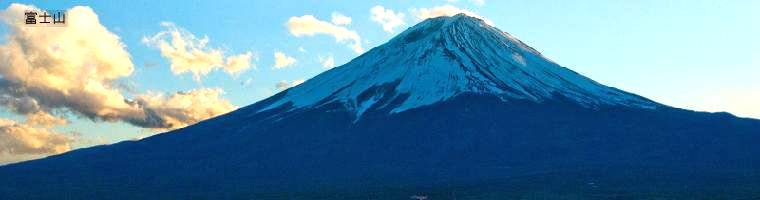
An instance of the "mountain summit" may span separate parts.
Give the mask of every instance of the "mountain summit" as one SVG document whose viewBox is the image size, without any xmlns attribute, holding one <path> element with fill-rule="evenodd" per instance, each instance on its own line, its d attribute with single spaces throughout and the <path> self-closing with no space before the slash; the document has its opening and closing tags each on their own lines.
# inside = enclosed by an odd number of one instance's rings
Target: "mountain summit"
<svg viewBox="0 0 760 200">
<path fill-rule="evenodd" d="M 673 108 L 621 90 L 605 86 L 548 60 L 536 51 L 508 34 L 486 24 L 481 20 L 463 15 L 427 19 L 344 65 L 329 70 L 297 86 L 235 111 L 180 129 L 139 140 L 81 149 L 50 157 L 0 167 L 0 199 L 404 199 L 427 196 L 431 199 L 717 199 L 752 199 L 760 194 L 760 120 L 738 118 L 726 113 L 705 113 Z"/>
<path fill-rule="evenodd" d="M 552 101 L 562 98 L 585 107 L 614 106 L 622 106 L 653 109 L 661 105 L 644 98 L 613 88 L 602 85 L 571 70 L 560 66 L 545 58 L 538 52 L 507 33 L 486 24 L 483 20 L 462 14 L 451 17 L 439 17 L 427 20 L 410 28 L 392 39 L 387 43 L 375 48 L 346 64 L 326 72 L 300 85 L 285 92 L 285 96 L 263 110 L 270 109 L 289 103 L 295 108 L 319 106 L 324 103 L 339 102 L 360 115 L 369 108 L 389 108 L 390 112 L 399 112 L 444 101 L 465 93 L 486 94 L 497 96 L 504 101 L 521 100 L 536 102 Z"/>
</svg>

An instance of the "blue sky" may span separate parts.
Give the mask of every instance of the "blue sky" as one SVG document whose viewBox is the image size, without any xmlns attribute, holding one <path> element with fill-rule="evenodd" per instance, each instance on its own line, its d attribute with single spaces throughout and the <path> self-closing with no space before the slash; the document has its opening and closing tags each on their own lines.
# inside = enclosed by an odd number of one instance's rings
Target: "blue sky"
<svg viewBox="0 0 760 200">
<path fill-rule="evenodd" d="M 149 92 L 171 93 L 202 88 L 221 88 L 221 98 L 240 108 L 281 91 L 276 85 L 310 78 L 328 69 L 322 65 L 327 58 L 333 58 L 336 67 L 359 55 L 351 46 L 354 40 L 338 41 L 330 34 L 298 35 L 290 31 L 289 19 L 306 15 L 330 23 L 333 15 L 338 13 L 351 18 L 351 24 L 332 25 L 356 32 L 364 50 L 380 45 L 404 29 L 417 23 L 420 10 L 446 6 L 470 11 L 491 21 L 497 27 L 515 36 L 556 62 L 602 83 L 644 96 L 668 105 L 702 111 L 727 111 L 739 116 L 760 118 L 760 42 L 759 15 L 760 1 L 722 1 L 661 1 L 651 0 L 629 1 L 516 1 L 428 0 L 424 1 L 172 1 L 25 1 L 1 3 L 3 10 L 15 2 L 44 9 L 59 10 L 86 5 L 96 13 L 100 24 L 119 38 L 134 65 L 134 72 L 117 80 L 130 88 L 120 90 L 126 97 Z M 220 69 L 214 70 L 196 80 L 191 73 L 172 73 L 172 60 L 164 56 L 156 43 L 146 43 L 145 39 L 171 28 L 209 40 L 201 50 L 217 49 L 229 56 L 251 53 L 250 68 L 232 75 Z M 53 127 L 57 133 L 74 135 L 69 148 L 77 148 L 148 136 L 161 130 L 143 128 L 120 120 L 93 120 L 75 111 L 62 111 L 57 115 L 69 121 L 66 125 Z M 403 14 L 403 24 L 387 31 L 373 19 L 370 11 L 375 5 Z M 4 155 L 0 150 L 0 163 L 42 156 L 47 154 Z M 275 68 L 275 51 L 295 60 L 292 64 L 282 68 Z M 24 116 L 6 108 L 0 111 L 0 117 L 20 121 Z M 1 42 L 6 44 L 11 30 L 6 23 L 0 26 Z"/>
</svg>

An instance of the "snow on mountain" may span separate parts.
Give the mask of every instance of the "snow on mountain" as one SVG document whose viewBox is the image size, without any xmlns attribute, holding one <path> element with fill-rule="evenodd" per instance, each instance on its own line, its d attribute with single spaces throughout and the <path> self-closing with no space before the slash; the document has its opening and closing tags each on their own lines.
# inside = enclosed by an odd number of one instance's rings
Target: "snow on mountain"
<svg viewBox="0 0 760 200">
<path fill-rule="evenodd" d="M 592 108 L 603 106 L 621 106 L 652 109 L 661 105 L 645 98 L 603 85 L 559 65 L 545 58 L 538 52 L 507 33 L 487 24 L 482 20 L 462 14 L 451 17 L 440 17 L 426 20 L 396 36 L 387 43 L 375 48 L 342 66 L 334 68 L 299 85 L 286 91 L 283 97 L 259 111 L 290 105 L 292 109 L 315 107 L 329 103 L 339 102 L 355 112 L 358 118 L 371 107 L 389 108 L 394 113 L 443 101 L 464 93 L 490 94 L 498 96 L 504 101 L 517 100 L 526 100 L 540 102 L 559 99 L 559 95 L 582 106 Z"/>
</svg>

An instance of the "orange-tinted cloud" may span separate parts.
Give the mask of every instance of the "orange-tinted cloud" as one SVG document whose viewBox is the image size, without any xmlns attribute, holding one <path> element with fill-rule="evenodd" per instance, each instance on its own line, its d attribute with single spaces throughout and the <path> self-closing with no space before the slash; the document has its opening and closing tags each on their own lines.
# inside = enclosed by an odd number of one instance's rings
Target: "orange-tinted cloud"
<svg viewBox="0 0 760 200">
<path fill-rule="evenodd" d="M 0 17 L 9 27 L 6 44 L 0 45 L 0 104 L 19 114 L 28 115 L 34 123 L 57 123 L 57 117 L 50 115 L 55 110 L 68 110 L 96 121 L 121 121 L 145 128 L 177 128 L 230 111 L 234 108 L 227 100 L 221 98 L 219 89 L 200 89 L 168 95 L 155 93 L 139 95 L 133 98 L 125 97 L 117 85 L 117 81 L 129 77 L 135 69 L 130 56 L 120 38 L 102 25 L 94 11 L 88 7 L 78 6 L 67 11 L 67 25 L 60 27 L 48 27 L 44 29 L 26 26 L 21 17 L 26 10 L 36 10 L 33 6 L 13 4 L 0 13 Z M 227 59 L 228 72 L 237 72 L 244 70 L 252 54 L 241 54 Z M 198 108 L 173 105 L 178 98 L 182 103 L 197 104 Z M 155 98 L 158 96 L 168 96 L 165 98 Z"/>
<path fill-rule="evenodd" d="M 198 38 L 193 34 L 169 22 L 164 22 L 161 25 L 167 29 L 149 37 L 143 37 L 143 43 L 160 49 L 162 56 L 169 59 L 171 71 L 175 74 L 191 73 L 196 81 L 199 81 L 201 77 L 206 75 L 212 71 L 217 69 L 221 69 L 231 75 L 235 75 L 252 67 L 251 60 L 252 62 L 253 53 L 249 51 L 241 54 L 227 57 L 224 56 L 224 51 L 218 48 L 211 48 L 207 46 L 209 41 L 208 37 Z"/>
</svg>

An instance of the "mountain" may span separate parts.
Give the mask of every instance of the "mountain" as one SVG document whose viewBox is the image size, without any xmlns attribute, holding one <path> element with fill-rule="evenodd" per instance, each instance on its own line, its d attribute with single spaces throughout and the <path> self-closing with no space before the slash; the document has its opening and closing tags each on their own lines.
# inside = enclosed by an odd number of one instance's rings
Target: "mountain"
<svg viewBox="0 0 760 200">
<path fill-rule="evenodd" d="M 0 167 L 0 199 L 408 199 L 415 195 L 439 199 L 751 199 L 760 195 L 760 120 L 738 118 L 726 113 L 704 113 L 675 108 L 614 88 L 603 85 L 551 61 L 514 37 L 475 18 L 460 14 L 452 17 L 440 17 L 426 20 L 344 65 L 329 70 L 299 85 L 236 111 L 183 128 L 143 139 L 81 149 L 50 157 Z"/>
<path fill-rule="evenodd" d="M 525 101 L 540 102 L 556 100 L 559 95 L 585 107 L 592 108 L 603 106 L 620 106 L 652 109 L 661 105 L 644 98 L 613 88 L 607 87 L 544 58 L 540 53 L 508 34 L 486 24 L 482 20 L 461 14 L 456 16 L 425 21 L 405 31 L 385 44 L 372 50 L 345 65 L 326 72 L 297 87 L 285 92 L 284 96 L 262 110 L 272 109 L 290 103 L 293 109 L 318 106 L 322 104 L 335 102 L 343 104 L 360 118 L 364 111 L 376 107 L 388 107 L 392 113 L 434 104 L 464 94 L 493 95 L 505 101 Z M 396 105 L 386 105 L 394 100 Z"/>
</svg>

